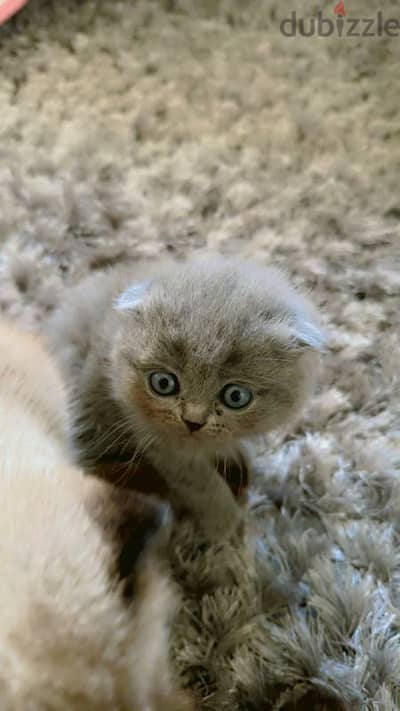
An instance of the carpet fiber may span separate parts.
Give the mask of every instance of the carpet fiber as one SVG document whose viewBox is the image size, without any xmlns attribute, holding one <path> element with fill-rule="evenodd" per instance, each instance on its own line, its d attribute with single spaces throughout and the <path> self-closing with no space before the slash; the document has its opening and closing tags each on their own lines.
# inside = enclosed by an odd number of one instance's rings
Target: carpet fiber
<svg viewBox="0 0 400 711">
<path fill-rule="evenodd" d="M 176 531 L 171 558 L 184 601 L 172 638 L 176 667 L 183 683 L 197 690 L 207 710 L 245 711 L 337 709 L 393 711 L 400 708 L 400 397 L 399 389 L 400 203 L 399 56 L 400 38 L 283 37 L 278 24 L 294 7 L 288 0 L 143 2 L 102 0 L 49 2 L 32 0 L 22 12 L 0 30 L 0 310 L 35 328 L 60 300 L 64 289 L 88 272 L 139 257 L 153 258 L 164 251 L 178 256 L 205 247 L 286 266 L 296 282 L 309 288 L 321 309 L 330 340 L 324 358 L 320 389 L 299 423 L 288 432 L 275 434 L 253 452 L 257 473 L 250 501 L 248 544 L 212 549 L 199 545 L 192 530 Z M 376 17 L 374 1 L 348 0 L 349 15 Z M 318 2 L 296 2 L 298 16 L 316 13 Z M 400 17 L 400 3 L 384 0 L 385 17 Z M 325 15 L 333 18 L 333 5 L 324 4 Z"/>
</svg>

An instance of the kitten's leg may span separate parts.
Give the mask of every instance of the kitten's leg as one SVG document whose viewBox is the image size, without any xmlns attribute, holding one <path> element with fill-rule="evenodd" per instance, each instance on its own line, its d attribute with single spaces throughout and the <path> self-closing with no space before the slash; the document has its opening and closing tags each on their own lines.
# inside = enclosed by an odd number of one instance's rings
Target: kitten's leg
<svg viewBox="0 0 400 711">
<path fill-rule="evenodd" d="M 171 452 L 163 456 L 154 452 L 139 463 L 111 461 L 99 461 L 90 469 L 93 474 L 119 487 L 131 489 L 167 500 L 176 508 L 185 508 L 197 518 L 209 538 L 218 539 L 232 535 L 242 520 L 242 514 L 235 497 L 243 505 L 246 500 L 246 487 L 242 490 L 240 484 L 248 484 L 248 469 L 245 460 L 232 457 L 216 464 L 212 461 L 198 456 L 184 456 L 180 453 L 174 456 Z"/>
<path fill-rule="evenodd" d="M 210 540 L 215 541 L 229 538 L 239 530 L 243 521 L 243 514 L 230 489 L 211 462 L 202 457 L 193 455 L 175 454 L 168 452 L 168 456 L 162 457 L 156 454 L 152 455 L 153 462 L 157 469 L 161 472 L 167 483 L 170 490 L 170 497 L 179 505 L 192 513 Z"/>
<path fill-rule="evenodd" d="M 94 462 L 87 469 L 97 477 L 109 482 L 120 488 L 126 488 L 167 500 L 170 498 L 169 489 L 165 480 L 144 456 L 139 462 L 104 458 Z M 241 506 L 246 505 L 248 491 L 251 479 L 251 467 L 248 459 L 241 450 L 232 455 L 217 457 L 214 465 L 218 473 L 232 492 L 234 497 Z"/>
</svg>

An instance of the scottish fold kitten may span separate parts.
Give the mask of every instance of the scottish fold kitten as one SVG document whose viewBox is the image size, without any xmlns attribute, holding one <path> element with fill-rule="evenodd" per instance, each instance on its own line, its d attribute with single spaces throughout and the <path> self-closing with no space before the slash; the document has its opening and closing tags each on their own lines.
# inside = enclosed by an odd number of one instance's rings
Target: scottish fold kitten
<svg viewBox="0 0 400 711">
<path fill-rule="evenodd" d="M 285 276 L 277 270 L 234 259 L 202 256 L 179 264 L 154 265 L 151 269 L 141 264 L 130 270 L 115 270 L 87 279 L 70 292 L 49 325 L 49 334 L 70 385 L 74 443 L 80 462 L 89 469 L 115 478 L 115 466 L 127 478 L 127 465 L 141 460 L 160 473 L 166 482 L 172 497 L 194 513 L 212 538 L 228 537 L 240 525 L 241 511 L 223 478 L 216 475 L 216 463 L 240 459 L 240 443 L 285 423 L 305 402 L 314 381 L 318 351 L 323 340 L 315 311 L 307 299 L 291 286 Z"/>
</svg>

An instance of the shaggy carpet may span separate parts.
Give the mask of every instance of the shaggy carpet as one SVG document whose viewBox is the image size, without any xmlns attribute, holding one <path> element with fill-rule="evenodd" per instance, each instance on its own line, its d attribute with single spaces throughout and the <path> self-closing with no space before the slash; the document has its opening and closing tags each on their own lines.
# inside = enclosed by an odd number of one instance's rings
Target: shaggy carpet
<svg viewBox="0 0 400 711">
<path fill-rule="evenodd" d="M 294 9 L 290 0 L 176 0 L 134 2 L 130 0 L 31 0 L 24 10 L 0 30 L 0 303 L 2 311 L 35 328 L 62 297 L 63 290 L 89 271 L 140 257 L 151 259 L 164 252 L 180 255 L 204 246 L 288 267 L 296 282 L 309 288 L 321 309 L 330 338 L 319 391 L 296 426 L 261 443 L 253 453 L 256 471 L 249 509 L 248 540 L 244 546 L 205 547 L 192 530 L 176 531 L 170 559 L 184 599 L 174 630 L 173 652 L 180 681 L 196 690 L 205 710 L 240 711 L 343 709 L 393 711 L 400 708 L 400 406 L 399 387 L 400 203 L 399 56 L 400 38 L 283 37 L 278 24 Z M 374 1 L 347 0 L 348 15 L 376 17 Z M 296 2 L 298 16 L 315 14 L 322 3 Z M 399 1 L 384 0 L 384 16 L 400 18 Z M 333 17 L 333 4 L 324 2 L 325 15 Z"/>
</svg>

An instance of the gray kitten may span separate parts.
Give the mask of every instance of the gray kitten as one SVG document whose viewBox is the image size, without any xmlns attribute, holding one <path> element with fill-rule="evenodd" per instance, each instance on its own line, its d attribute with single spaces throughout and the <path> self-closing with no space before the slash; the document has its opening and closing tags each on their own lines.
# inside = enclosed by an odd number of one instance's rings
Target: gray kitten
<svg viewBox="0 0 400 711">
<path fill-rule="evenodd" d="M 237 457 L 239 444 L 286 422 L 304 403 L 312 387 L 322 336 L 314 309 L 288 282 L 284 275 L 277 270 L 223 257 L 201 257 L 179 264 L 174 263 L 150 270 L 138 265 L 135 270 L 115 270 L 89 278 L 72 290 L 63 305 L 50 322 L 50 335 L 70 384 L 75 444 L 80 463 L 90 470 L 99 471 L 116 462 L 135 462 L 143 456 L 164 478 L 172 496 L 189 508 L 201 521 L 208 535 L 213 538 L 230 535 L 241 521 L 241 510 L 222 477 L 216 475 L 215 461 Z"/>
</svg>

